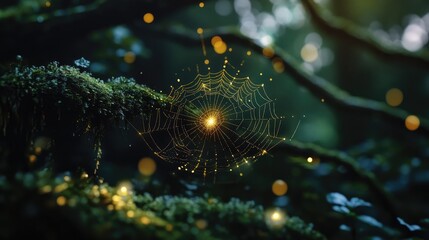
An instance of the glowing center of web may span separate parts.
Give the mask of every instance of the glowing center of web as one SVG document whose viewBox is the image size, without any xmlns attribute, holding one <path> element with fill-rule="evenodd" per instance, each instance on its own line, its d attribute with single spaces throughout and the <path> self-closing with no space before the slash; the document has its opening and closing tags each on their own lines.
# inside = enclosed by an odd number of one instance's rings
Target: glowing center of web
<svg viewBox="0 0 429 240">
<path fill-rule="evenodd" d="M 205 122 L 205 126 L 207 129 L 211 129 L 215 127 L 216 127 L 218 121 L 216 117 L 214 116 L 210 116 L 206 118 Z"/>
<path fill-rule="evenodd" d="M 222 123 L 223 121 L 221 112 L 217 110 L 209 110 L 202 114 L 202 115 L 200 118 L 200 123 L 206 132 L 212 132 L 216 130 Z"/>
</svg>

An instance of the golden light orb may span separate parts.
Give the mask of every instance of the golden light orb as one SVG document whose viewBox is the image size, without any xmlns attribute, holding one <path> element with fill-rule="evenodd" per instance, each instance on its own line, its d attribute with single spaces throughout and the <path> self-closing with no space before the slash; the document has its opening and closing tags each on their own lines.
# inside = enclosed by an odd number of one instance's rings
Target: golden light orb
<svg viewBox="0 0 429 240">
<path fill-rule="evenodd" d="M 223 122 L 222 113 L 218 110 L 209 110 L 201 115 L 200 120 L 200 124 L 206 132 L 212 132 L 216 130 L 221 124 Z"/>
<path fill-rule="evenodd" d="M 216 126 L 217 124 L 217 120 L 215 116 L 210 116 L 206 118 L 205 123 L 206 128 L 212 128 Z"/>
<path fill-rule="evenodd" d="M 154 15 L 151 13 L 146 13 L 145 15 L 144 13 L 143 20 L 144 22 L 148 24 L 152 23 L 154 20 Z"/>
<path fill-rule="evenodd" d="M 135 215 L 134 211 L 130 210 L 128 210 L 126 214 L 128 218 L 133 218 Z"/>
<path fill-rule="evenodd" d="M 63 196 L 59 196 L 56 200 L 58 206 L 63 206 L 67 203 L 67 199 Z"/>
<path fill-rule="evenodd" d="M 156 170 L 156 165 L 155 161 L 152 158 L 146 157 L 140 160 L 138 164 L 138 169 L 140 173 L 144 176 L 150 176 L 154 174 Z"/>
<path fill-rule="evenodd" d="M 221 41 L 217 41 L 213 46 L 214 47 L 214 51 L 218 54 L 222 54 L 226 52 L 227 48 L 227 44 L 225 42 Z"/>
<path fill-rule="evenodd" d="M 403 102 L 404 96 L 401 90 L 397 88 L 393 88 L 388 91 L 387 90 L 386 97 L 386 101 L 388 104 L 389 105 L 393 107 L 397 107 L 398 106 Z"/>
<path fill-rule="evenodd" d="M 420 125 L 420 120 L 417 116 L 413 115 L 409 115 L 405 120 L 405 124 L 406 128 L 410 131 L 414 131 L 418 129 Z"/>
<path fill-rule="evenodd" d="M 219 36 L 214 36 L 211 38 L 211 42 L 212 46 L 216 46 L 214 45 L 218 42 L 222 42 L 223 41 L 221 37 Z"/>
<path fill-rule="evenodd" d="M 33 154 L 31 155 L 29 155 L 28 159 L 30 163 L 35 163 L 37 159 L 37 156 Z"/>
<path fill-rule="evenodd" d="M 272 185 L 272 192 L 277 196 L 282 196 L 286 194 L 288 190 L 288 186 L 286 182 L 284 180 L 278 179 Z"/>
</svg>

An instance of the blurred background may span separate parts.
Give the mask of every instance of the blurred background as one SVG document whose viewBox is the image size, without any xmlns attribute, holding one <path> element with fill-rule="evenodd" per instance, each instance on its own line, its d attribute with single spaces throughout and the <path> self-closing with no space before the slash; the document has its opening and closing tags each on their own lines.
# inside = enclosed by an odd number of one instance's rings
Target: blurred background
<svg viewBox="0 0 429 240">
<path fill-rule="evenodd" d="M 91 62 L 86 70 L 103 80 L 123 75 L 156 90 L 168 94 L 172 85 L 176 87 L 192 80 L 196 74 L 196 65 L 202 67 L 208 58 L 215 68 L 227 56 L 233 66 L 238 66 L 244 60 L 241 70 L 243 76 L 249 76 L 254 82 L 263 83 L 269 96 L 276 101 L 277 113 L 290 117 L 279 135 L 290 137 L 296 126 L 301 121 L 293 141 L 314 144 L 352 156 L 363 170 L 374 174 L 382 186 L 391 194 L 398 216 L 412 223 L 418 223 L 429 216 L 428 204 L 429 164 L 428 132 L 420 131 L 420 123 L 429 118 L 429 68 L 403 59 L 391 57 L 380 57 L 361 45 L 326 30 L 316 24 L 300 0 L 234 0 L 192 1 L 144 0 L 142 4 L 134 1 L 38 0 L 5 0 L 0 3 L 0 24 L 1 40 L 0 63 L 4 66 L 16 61 L 16 55 L 21 55 L 25 64 L 44 65 L 54 61 L 68 65 L 75 65 L 75 60 L 83 58 Z M 111 184 L 132 184 L 135 191 L 157 195 L 199 196 L 208 195 L 227 200 L 234 197 L 244 200 L 251 200 L 268 208 L 279 207 L 291 215 L 299 216 L 332 239 L 347 239 L 347 229 L 339 227 L 344 220 L 325 198 L 328 193 L 339 192 L 348 197 L 358 197 L 374 204 L 366 213 L 382 223 L 389 224 L 389 215 L 365 183 L 344 168 L 310 154 L 304 158 L 290 156 L 286 151 L 264 156 L 244 169 L 244 177 L 230 173 L 217 180 L 177 173 L 171 165 L 157 158 L 131 128 L 111 127 L 103 138 L 103 157 L 98 174 Z M 396 1 L 382 0 L 317 0 L 315 5 L 321 12 L 347 24 L 364 36 L 370 36 L 384 48 L 414 56 L 428 57 L 429 3 L 421 0 Z M 352 95 L 384 103 L 387 107 L 405 109 L 410 115 L 400 124 L 378 115 L 338 109 L 323 98 L 314 95 L 304 86 L 296 82 L 281 63 L 270 57 L 278 48 L 285 54 L 304 72 L 319 77 Z M 58 168 L 81 167 L 90 171 L 94 166 L 94 155 L 88 137 L 66 135 L 62 140 L 69 144 L 57 145 L 70 163 Z M 211 37 L 204 40 L 208 55 L 204 57 L 197 28 L 204 29 L 203 36 L 223 36 L 227 33 L 238 33 L 266 50 L 261 54 L 247 45 L 223 39 L 229 51 L 218 50 L 210 43 Z M 42 133 L 34 140 L 44 146 L 50 137 Z M 364 231 L 384 235 L 367 226 Z M 182 82 L 176 82 L 179 75 Z"/>
</svg>

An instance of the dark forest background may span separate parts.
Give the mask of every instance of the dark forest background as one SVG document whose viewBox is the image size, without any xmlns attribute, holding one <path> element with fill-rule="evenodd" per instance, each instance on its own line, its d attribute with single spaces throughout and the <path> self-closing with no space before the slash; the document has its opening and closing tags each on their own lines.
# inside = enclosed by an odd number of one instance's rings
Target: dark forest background
<svg viewBox="0 0 429 240">
<path fill-rule="evenodd" d="M 235 67 L 245 60 L 241 72 L 256 82 L 265 84 L 268 95 L 275 100 L 278 113 L 290 117 L 280 135 L 290 137 L 299 120 L 300 125 L 292 142 L 274 148 L 270 154 L 245 167 L 243 176 L 233 173 L 221 174 L 217 180 L 177 172 L 176 167 L 157 158 L 125 121 L 115 122 L 104 128 L 100 144 L 103 153 L 97 175 L 113 186 L 132 183 L 135 193 L 157 196 L 205 197 L 210 196 L 225 202 L 235 197 L 243 201 L 252 201 L 266 209 L 277 208 L 310 223 L 329 239 L 426 239 L 429 218 L 428 194 L 429 176 L 429 123 L 429 93 L 429 3 L 421 0 L 401 1 L 377 0 L 272 0 L 156 1 L 65 0 L 57 1 L 4 0 L 0 4 L 0 61 L 2 75 L 9 76 L 14 66 L 45 66 L 56 60 L 61 65 L 74 66 L 102 80 L 123 76 L 157 91 L 168 93 L 171 85 L 177 86 L 194 78 L 196 65 L 203 66 L 206 58 L 215 66 L 221 65 L 226 55 Z M 17 172 L 36 172 L 49 166 L 55 174 L 86 172 L 91 176 L 95 166 L 94 135 L 76 132 L 80 124 L 63 121 L 50 121 L 44 128 L 36 129 L 28 139 L 22 141 L 22 164 L 15 164 L 10 154 L 21 136 L 2 136 L 2 174 L 9 177 Z M 209 44 L 213 36 L 220 36 L 232 51 L 220 54 Z M 207 58 L 203 54 L 197 28 L 203 28 Z M 287 185 L 287 193 L 277 194 L 278 180 Z M 206 227 L 213 230 L 222 223 L 214 220 Z M 3 107 L 10 100 L 3 87 Z M 240 236 L 240 230 L 229 230 L 231 235 Z M 142 158 L 150 158 L 146 166 L 141 163 Z M 42 147 L 42 153 L 32 152 L 38 147 Z M 183 80 L 178 84 L 177 75 Z"/>
</svg>

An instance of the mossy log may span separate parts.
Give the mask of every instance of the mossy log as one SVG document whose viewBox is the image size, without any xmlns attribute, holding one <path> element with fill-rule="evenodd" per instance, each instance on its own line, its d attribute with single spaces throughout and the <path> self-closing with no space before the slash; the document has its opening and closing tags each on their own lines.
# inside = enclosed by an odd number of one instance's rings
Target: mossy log
<svg viewBox="0 0 429 240">
<path fill-rule="evenodd" d="M 130 189 L 124 189 L 99 182 L 94 183 L 88 175 L 74 176 L 67 173 L 54 174 L 48 170 L 42 170 L 29 173 L 18 172 L 10 182 L 0 175 L 0 191 L 4 193 L 4 197 L 0 198 L 1 215 L 0 238 L 5 239 L 24 237 L 30 237 L 36 234 L 44 238 L 54 239 L 58 238 L 67 239 L 85 238 L 92 239 L 139 239 L 143 238 L 156 239 L 289 239 L 322 240 L 326 238 L 311 226 L 297 217 L 286 216 L 285 224 L 273 228 L 265 223 L 265 212 L 263 207 L 252 202 L 245 202 L 235 199 L 225 202 L 209 196 L 200 197 L 152 196 L 148 193 L 138 193 Z"/>
</svg>

